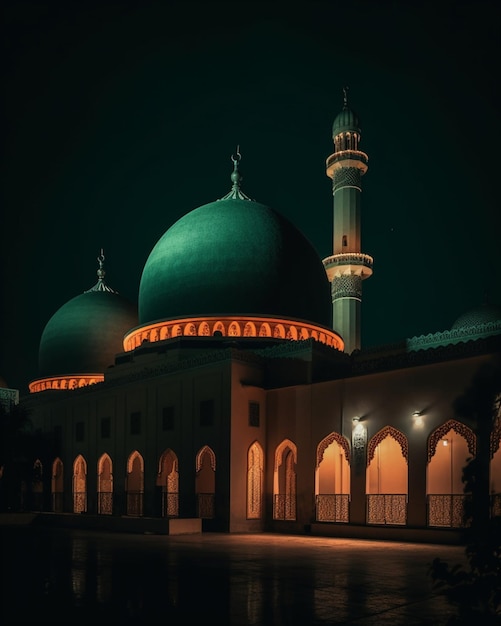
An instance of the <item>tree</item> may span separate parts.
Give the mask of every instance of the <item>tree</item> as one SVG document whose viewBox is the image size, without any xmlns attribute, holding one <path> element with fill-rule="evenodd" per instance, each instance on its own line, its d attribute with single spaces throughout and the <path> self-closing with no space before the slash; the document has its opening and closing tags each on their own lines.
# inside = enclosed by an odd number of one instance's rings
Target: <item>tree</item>
<svg viewBox="0 0 501 626">
<path fill-rule="evenodd" d="M 465 550 L 468 566 L 455 565 L 451 567 L 439 558 L 434 559 L 429 569 L 435 588 L 444 591 L 450 601 L 458 607 L 458 615 L 449 620 L 450 625 L 481 623 L 485 625 L 501 624 L 501 517 L 491 514 L 489 486 L 489 475 L 491 452 L 491 436 L 501 417 L 501 368 L 499 357 L 479 368 L 469 388 L 453 403 L 455 414 L 471 426 L 477 437 L 477 448 L 475 458 L 470 458 L 463 470 L 464 493 L 472 497 L 466 500 L 465 511 Z"/>
</svg>

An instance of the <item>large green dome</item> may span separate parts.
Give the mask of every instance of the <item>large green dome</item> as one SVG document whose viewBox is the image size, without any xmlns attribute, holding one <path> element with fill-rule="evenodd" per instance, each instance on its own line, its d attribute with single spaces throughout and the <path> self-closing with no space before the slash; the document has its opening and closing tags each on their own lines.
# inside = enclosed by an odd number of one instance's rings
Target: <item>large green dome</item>
<svg viewBox="0 0 501 626">
<path fill-rule="evenodd" d="M 483 304 L 472 309 L 462 314 L 456 319 L 451 328 L 453 330 L 457 330 L 471 328 L 489 323 L 501 321 L 501 309 L 493 305 Z"/>
<path fill-rule="evenodd" d="M 178 220 L 158 241 L 148 258 L 143 271 L 139 291 L 139 319 L 141 325 L 167 319 L 201 316 L 252 315 L 300 319 L 328 326 L 330 318 L 330 289 L 323 265 L 312 245 L 288 220 L 273 210 L 259 203 L 238 197 L 219 200 L 199 207 Z"/>
<path fill-rule="evenodd" d="M 105 369 L 114 363 L 115 354 L 123 350 L 123 337 L 128 330 L 137 324 L 137 313 L 135 307 L 127 300 L 113 291 L 88 291 L 77 296 L 66 303 L 50 318 L 42 334 L 39 350 L 39 373 L 40 377 L 94 373 L 104 373 Z"/>
</svg>

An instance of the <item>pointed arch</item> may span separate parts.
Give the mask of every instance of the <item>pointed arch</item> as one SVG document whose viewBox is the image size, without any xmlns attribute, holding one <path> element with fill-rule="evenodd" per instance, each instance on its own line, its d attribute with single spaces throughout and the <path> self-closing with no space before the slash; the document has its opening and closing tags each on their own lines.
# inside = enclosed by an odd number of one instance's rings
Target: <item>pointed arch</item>
<svg viewBox="0 0 501 626">
<path fill-rule="evenodd" d="M 408 442 L 406 437 L 403 433 L 392 426 L 387 425 L 374 435 L 369 442 L 368 446 L 367 465 L 369 465 L 374 458 L 375 450 L 386 437 L 391 437 L 399 444 L 404 458 L 408 463 Z"/>
<path fill-rule="evenodd" d="M 202 466 L 203 459 L 206 454 L 209 457 L 212 470 L 215 471 L 216 469 L 216 457 L 214 452 L 211 447 L 205 444 L 198 452 L 196 456 L 196 471 L 199 472 Z"/>
<path fill-rule="evenodd" d="M 235 321 L 232 321 L 229 326 L 228 331 L 228 336 L 241 336 L 241 329 L 239 323 Z"/>
<path fill-rule="evenodd" d="M 196 328 L 194 324 L 192 323 L 187 323 L 184 328 L 184 333 L 182 333 L 186 336 L 196 336 L 197 334 Z"/>
<path fill-rule="evenodd" d="M 350 449 L 348 440 L 337 432 L 331 432 L 317 446 L 315 477 L 316 517 L 317 521 L 342 522 L 349 522 L 350 473 Z"/>
<path fill-rule="evenodd" d="M 143 516 L 144 484 L 144 461 L 142 455 L 136 450 L 129 455 L 127 462 L 127 480 L 126 484 L 127 492 L 127 515 L 134 516 Z"/>
<path fill-rule="evenodd" d="M 156 484 L 161 490 L 161 509 L 163 517 L 177 517 L 179 514 L 179 483 L 178 458 L 174 451 L 169 448 L 164 451 L 160 457 Z"/>
<path fill-rule="evenodd" d="M 85 459 L 82 455 L 78 455 L 75 459 L 73 465 L 73 513 L 81 513 L 86 512 L 87 508 L 87 464 Z"/>
<path fill-rule="evenodd" d="M 222 336 L 225 336 L 226 334 L 225 328 L 223 323 L 222 321 L 218 321 L 214 324 L 213 329 L 213 336 L 217 331 L 217 333 L 221 333 Z"/>
<path fill-rule="evenodd" d="M 368 459 L 366 473 L 367 512 L 367 523 L 372 524 L 397 525 L 405 525 L 407 520 L 408 474 L 408 442 L 404 434 L 391 426 L 386 426 L 373 436 L 368 445 Z"/>
<path fill-rule="evenodd" d="M 261 445 L 256 441 L 248 448 L 247 461 L 247 519 L 261 519 L 262 515 L 263 483 L 264 485 L 264 454 Z"/>
<path fill-rule="evenodd" d="M 198 516 L 202 518 L 210 519 L 215 517 L 215 483 L 216 457 L 213 450 L 206 444 L 198 451 L 195 461 L 196 467 L 195 490 L 197 497 L 197 502 Z"/>
<path fill-rule="evenodd" d="M 292 340 L 297 340 L 298 338 L 298 330 L 296 326 L 292 325 L 291 324 L 288 328 L 286 338 Z"/>
<path fill-rule="evenodd" d="M 450 419 L 435 429 L 431 434 L 428 440 L 428 460 L 429 462 L 436 452 L 438 443 L 451 430 L 455 432 L 466 440 L 470 454 L 475 457 L 476 451 L 476 438 L 472 430 L 464 424 L 454 419 Z"/>
<path fill-rule="evenodd" d="M 110 456 L 105 452 L 99 459 L 97 464 L 98 482 L 97 488 L 98 494 L 98 514 L 104 514 L 111 515 L 113 511 L 113 464 Z"/>
<path fill-rule="evenodd" d="M 63 472 L 63 465 L 62 460 L 58 457 L 53 461 L 52 468 L 51 486 L 52 500 L 52 512 L 63 512 L 63 495 L 64 491 Z"/>
<path fill-rule="evenodd" d="M 455 420 L 449 420 L 432 431 L 428 439 L 428 461 L 426 471 L 426 487 L 428 510 L 428 525 L 437 527 L 453 527 L 458 528 L 464 526 L 465 497 L 462 479 L 462 468 L 467 464 L 467 459 L 474 455 L 476 445 L 476 439 L 473 431 L 463 424 Z"/>
<path fill-rule="evenodd" d="M 160 339 L 161 341 L 166 339 L 169 338 L 169 330 L 167 326 L 162 326 L 160 330 Z"/>
<path fill-rule="evenodd" d="M 296 520 L 296 480 L 297 446 L 289 439 L 284 439 L 277 447 L 275 453 L 274 482 L 274 506 L 273 515 L 274 519 L 289 520 Z"/>
</svg>

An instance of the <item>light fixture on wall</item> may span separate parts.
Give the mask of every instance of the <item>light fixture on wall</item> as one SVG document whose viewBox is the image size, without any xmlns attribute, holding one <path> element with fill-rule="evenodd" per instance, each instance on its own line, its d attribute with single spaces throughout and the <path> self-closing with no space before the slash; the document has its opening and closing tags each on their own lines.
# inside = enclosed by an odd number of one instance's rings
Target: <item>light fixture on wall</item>
<svg viewBox="0 0 501 626">
<path fill-rule="evenodd" d="M 423 417 L 422 413 L 418 411 L 414 411 L 412 414 L 412 418 L 415 426 L 418 427 L 422 427 L 423 425 Z"/>
</svg>

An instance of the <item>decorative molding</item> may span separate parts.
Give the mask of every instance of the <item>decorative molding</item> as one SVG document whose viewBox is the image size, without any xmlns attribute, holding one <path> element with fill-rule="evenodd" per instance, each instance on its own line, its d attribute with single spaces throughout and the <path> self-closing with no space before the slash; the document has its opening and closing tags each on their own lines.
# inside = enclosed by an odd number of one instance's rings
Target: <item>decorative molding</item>
<svg viewBox="0 0 501 626">
<path fill-rule="evenodd" d="M 344 451 L 345 457 L 348 463 L 350 463 L 350 451 L 349 442 L 347 438 L 335 432 L 333 432 L 328 435 L 318 444 L 317 449 L 317 458 L 316 467 L 318 468 L 323 459 L 325 451 L 331 444 L 335 442 L 339 444 Z"/>
<path fill-rule="evenodd" d="M 201 470 L 203 458 L 207 453 L 210 460 L 211 467 L 214 472 L 216 471 L 216 457 L 214 452 L 211 447 L 205 444 L 198 452 L 196 456 L 196 471 L 197 473 Z"/>
<path fill-rule="evenodd" d="M 469 452 L 474 457 L 476 453 L 476 438 L 474 433 L 468 426 L 454 419 L 449 419 L 449 420 L 434 430 L 430 435 L 428 441 L 428 462 L 430 462 L 436 451 L 439 440 L 443 438 L 450 430 L 452 430 L 465 439 L 467 443 Z"/>
<path fill-rule="evenodd" d="M 367 467 L 374 457 L 377 446 L 388 436 L 392 437 L 400 446 L 404 457 L 408 464 L 408 442 L 407 438 L 403 433 L 392 426 L 387 425 L 372 437 L 369 443 L 367 459 Z"/>
</svg>

